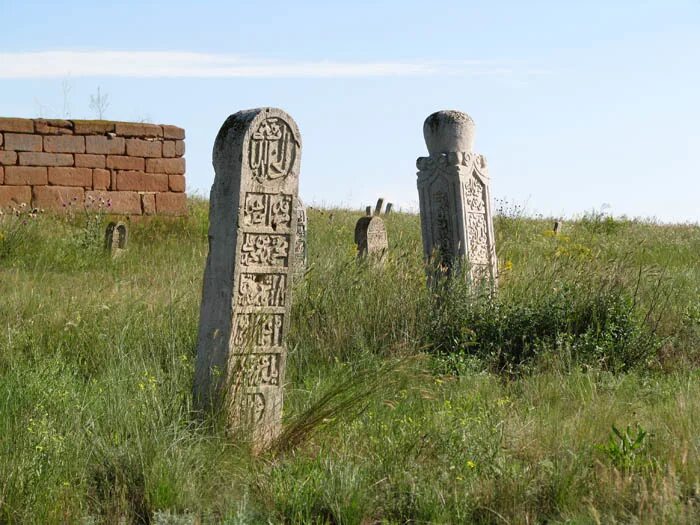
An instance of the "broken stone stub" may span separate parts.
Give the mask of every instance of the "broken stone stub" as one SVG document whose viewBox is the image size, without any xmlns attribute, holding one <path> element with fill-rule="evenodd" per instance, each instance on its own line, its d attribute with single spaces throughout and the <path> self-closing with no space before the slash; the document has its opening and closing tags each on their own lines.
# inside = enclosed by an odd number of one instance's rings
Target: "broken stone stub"
<svg viewBox="0 0 700 525">
<path fill-rule="evenodd" d="M 298 189 L 301 148 L 301 138 L 295 121 L 281 109 L 259 108 L 235 113 L 225 121 L 216 138 L 213 150 L 215 176 L 210 195 L 209 251 L 205 268 L 195 370 L 194 395 L 199 408 L 225 408 L 231 432 L 249 431 L 256 449 L 264 448 L 280 433 L 286 354 L 286 337 L 289 327 L 291 298 L 297 229 L 297 215 L 294 208 Z"/>
<path fill-rule="evenodd" d="M 109 251 L 112 257 L 115 258 L 121 255 L 127 247 L 128 237 L 128 230 L 127 225 L 123 222 L 110 222 L 106 228 L 105 237 L 105 249 Z"/>
<path fill-rule="evenodd" d="M 495 285 L 497 268 L 490 191 L 490 180 L 485 157 L 472 151 L 474 136 L 474 121 L 464 113 L 450 110 L 433 113 L 426 119 L 423 129 L 429 156 L 417 158 L 418 177 L 417 182 L 419 197 L 422 234 L 425 259 L 436 263 L 440 272 L 450 275 L 465 262 L 469 268 L 468 276 L 473 282 L 488 279 L 491 285 Z"/>
<path fill-rule="evenodd" d="M 388 249 L 388 241 L 386 229 L 383 221 L 380 216 L 363 216 L 357 221 L 355 229 L 355 241 L 358 251 L 358 259 L 363 259 L 367 257 L 371 257 L 381 261 L 383 260 Z"/>
</svg>

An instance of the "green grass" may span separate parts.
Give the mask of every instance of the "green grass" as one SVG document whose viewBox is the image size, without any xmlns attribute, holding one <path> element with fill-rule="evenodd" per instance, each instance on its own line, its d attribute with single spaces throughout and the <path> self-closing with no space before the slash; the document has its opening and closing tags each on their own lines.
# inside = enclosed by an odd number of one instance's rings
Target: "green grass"
<svg viewBox="0 0 700 525">
<path fill-rule="evenodd" d="M 551 223 L 504 209 L 496 222 L 501 278 L 496 298 L 457 284 L 431 296 L 425 286 L 418 216 L 398 213 L 386 217 L 391 253 L 383 267 L 356 263 L 352 234 L 359 211 L 309 210 L 309 272 L 295 290 L 284 416 L 285 441 L 273 450 L 255 457 L 244 443 L 226 435 L 219 419 L 198 417 L 192 406 L 191 390 L 202 276 L 207 248 L 207 202 L 192 200 L 189 218 L 133 223 L 128 252 L 114 262 L 101 251 L 101 224 L 90 218 L 2 217 L 0 227 L 0 523 L 195 523 L 578 523 L 700 523 L 700 233 L 700 227 L 607 219 L 593 214 L 565 224 L 561 236 L 550 235 Z"/>
</svg>

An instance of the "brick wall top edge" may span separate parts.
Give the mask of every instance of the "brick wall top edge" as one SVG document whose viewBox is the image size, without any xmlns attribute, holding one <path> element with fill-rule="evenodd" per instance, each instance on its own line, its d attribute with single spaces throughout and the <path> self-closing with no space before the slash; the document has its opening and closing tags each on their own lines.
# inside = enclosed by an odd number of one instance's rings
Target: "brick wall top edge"
<svg viewBox="0 0 700 525">
<path fill-rule="evenodd" d="M 50 134 L 55 134 L 64 132 L 73 133 L 77 135 L 103 135 L 107 133 L 115 133 L 119 136 L 130 137 L 141 137 L 163 139 L 172 139 L 183 140 L 185 136 L 185 130 L 177 126 L 166 124 L 156 124 L 137 122 L 115 121 L 106 120 L 62 119 L 0 117 L 0 132 Z"/>
</svg>

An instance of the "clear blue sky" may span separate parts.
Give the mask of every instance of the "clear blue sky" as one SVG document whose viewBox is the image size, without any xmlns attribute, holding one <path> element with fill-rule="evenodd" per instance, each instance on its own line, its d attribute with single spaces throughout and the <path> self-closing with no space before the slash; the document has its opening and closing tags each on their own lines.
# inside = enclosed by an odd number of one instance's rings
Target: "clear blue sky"
<svg viewBox="0 0 700 525">
<path fill-rule="evenodd" d="M 531 212 L 569 216 L 608 204 L 614 215 L 654 217 L 666 221 L 700 221 L 700 4 L 699 0 L 617 1 L 387 1 L 383 2 L 259 1 L 66 1 L 0 0 L 0 116 L 94 118 L 88 100 L 98 86 L 110 97 L 106 118 L 177 124 L 187 129 L 188 192 L 207 195 L 213 179 L 210 150 L 219 127 L 230 113 L 251 107 L 276 106 L 288 111 L 298 123 L 303 137 L 301 195 L 307 202 L 358 207 L 371 203 L 380 195 L 404 207 L 417 207 L 415 158 L 426 154 L 422 134 L 423 119 L 437 109 L 457 109 L 470 113 L 477 123 L 476 150 L 488 157 L 495 197 L 526 205 Z"/>
</svg>

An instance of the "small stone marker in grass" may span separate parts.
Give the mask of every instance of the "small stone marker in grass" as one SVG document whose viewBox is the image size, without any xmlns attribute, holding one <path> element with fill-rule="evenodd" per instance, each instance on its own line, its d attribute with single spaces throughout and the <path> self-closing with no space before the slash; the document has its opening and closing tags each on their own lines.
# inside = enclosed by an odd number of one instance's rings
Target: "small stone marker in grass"
<svg viewBox="0 0 700 525">
<path fill-rule="evenodd" d="M 474 283 L 487 281 L 492 287 L 496 285 L 497 269 L 490 191 L 490 181 L 485 158 L 473 152 L 474 122 L 467 114 L 457 111 L 439 111 L 426 118 L 423 129 L 429 156 L 417 158 L 420 212 L 424 254 L 426 260 L 436 263 L 438 267 L 437 275 L 451 275 L 465 264 L 469 270 L 467 275 Z"/>
<path fill-rule="evenodd" d="M 106 228 L 105 237 L 105 249 L 109 251 L 112 258 L 116 258 L 122 255 L 126 249 L 128 240 L 128 230 L 127 225 L 123 222 L 110 222 Z"/>
<path fill-rule="evenodd" d="M 379 262 L 383 261 L 388 250 L 388 242 L 386 229 L 383 221 L 380 216 L 364 216 L 357 221 L 355 229 L 355 241 L 358 251 L 358 259 L 371 258 Z"/>
<path fill-rule="evenodd" d="M 295 263 L 297 220 L 296 206 L 301 149 L 301 138 L 295 121 L 281 109 L 259 108 L 235 113 L 225 121 L 216 138 L 213 153 L 215 177 L 210 196 L 209 252 L 205 269 L 198 339 L 194 389 L 195 400 L 202 409 L 221 408 L 226 409 L 230 430 L 238 435 L 249 430 L 254 449 L 263 449 L 280 433 L 286 356 L 286 337 L 290 324 L 291 284 Z"/>
</svg>

